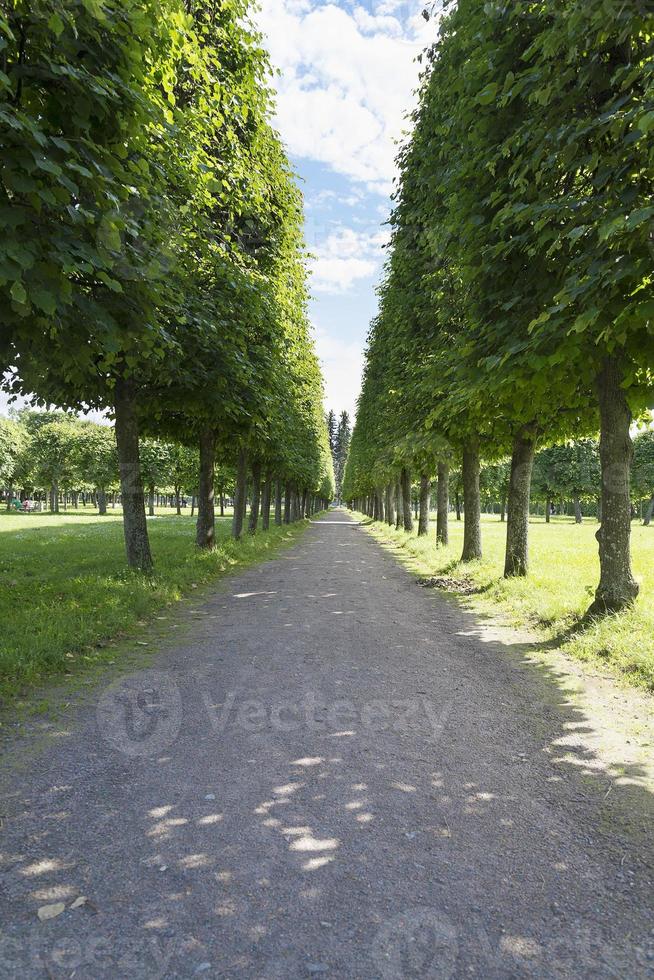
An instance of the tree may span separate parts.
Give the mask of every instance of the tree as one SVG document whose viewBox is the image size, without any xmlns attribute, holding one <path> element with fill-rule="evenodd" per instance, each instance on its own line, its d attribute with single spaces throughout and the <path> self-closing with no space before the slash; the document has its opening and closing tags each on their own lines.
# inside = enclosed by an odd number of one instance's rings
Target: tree
<svg viewBox="0 0 654 980">
<path fill-rule="evenodd" d="M 7 509 L 10 509 L 12 495 L 14 491 L 22 452 L 25 442 L 25 434 L 18 422 L 0 417 L 0 485 L 4 487 L 7 501 Z"/>
<path fill-rule="evenodd" d="M 624 609 L 638 593 L 630 568 L 629 431 L 632 418 L 652 402 L 653 312 L 650 298 L 653 148 L 647 137 L 654 120 L 653 35 L 641 4 L 628 0 L 615 11 L 580 0 L 558 5 L 461 1 L 439 25 L 439 39 L 428 51 L 412 135 L 399 154 L 400 178 L 392 220 L 391 252 L 381 290 L 380 312 L 372 326 L 347 480 L 348 492 L 368 494 L 401 446 L 406 458 L 415 435 L 435 432 L 461 456 L 465 505 L 464 560 L 480 557 L 480 459 L 490 464 L 511 454 L 504 575 L 525 575 L 528 570 L 528 523 L 532 471 L 537 443 L 589 436 L 601 427 L 602 522 L 599 534 L 601 577 L 591 614 Z"/>
<path fill-rule="evenodd" d="M 351 428 L 349 415 L 345 410 L 340 415 L 333 447 L 334 470 L 336 487 L 336 498 L 340 504 L 342 501 L 342 489 L 345 470 L 351 438 Z"/>
<path fill-rule="evenodd" d="M 336 455 L 335 457 L 336 449 L 337 425 L 336 416 L 333 410 L 330 410 L 326 415 L 326 423 L 330 449 L 335 466 Z"/>
<path fill-rule="evenodd" d="M 39 426 L 29 444 L 29 450 L 35 482 L 49 488 L 50 496 L 50 510 L 54 513 L 59 513 L 59 495 L 62 488 L 70 488 L 80 474 L 76 467 L 77 460 L 78 428 L 77 420 L 62 414 L 57 418 Z"/>
<path fill-rule="evenodd" d="M 634 458 L 632 472 L 632 488 L 641 498 L 646 497 L 648 502 L 645 510 L 643 524 L 649 526 L 654 515 L 654 431 L 650 429 L 637 435 L 634 441 Z"/>
<path fill-rule="evenodd" d="M 148 375 L 160 371 L 170 339 L 157 312 L 174 284 L 167 261 L 174 220 L 166 193 L 165 162 L 174 142 L 171 108 L 173 66 L 184 20 L 173 0 L 107 0 L 101 8 L 56 0 L 16 1 L 0 22 L 4 42 L 3 110 L 8 136 L 0 195 L 4 226 L 10 229 L 0 282 L 8 326 L 10 361 L 15 367 L 12 390 L 36 393 L 40 400 L 74 409 L 111 407 L 115 413 L 128 562 L 146 570 L 151 564 L 138 462 L 138 423 L 135 411 L 136 391 Z"/>
<path fill-rule="evenodd" d="M 158 486 L 168 485 L 170 473 L 170 446 L 158 439 L 142 439 L 140 443 L 139 452 L 142 481 L 148 493 L 148 508 L 149 516 L 154 516 L 155 500 L 155 491 Z"/>
<path fill-rule="evenodd" d="M 106 425 L 98 425 L 91 422 L 84 422 L 79 425 L 74 451 L 76 470 L 95 491 L 99 515 L 105 515 L 107 508 L 107 490 L 118 485 L 119 477 L 117 451 L 114 431 Z"/>
<path fill-rule="evenodd" d="M 582 523 L 581 500 L 597 500 L 601 484 L 601 477 L 598 444 L 596 440 L 586 439 L 553 446 L 540 452 L 537 458 L 537 486 L 550 502 L 553 497 L 566 497 L 573 500 L 576 523 Z"/>
</svg>

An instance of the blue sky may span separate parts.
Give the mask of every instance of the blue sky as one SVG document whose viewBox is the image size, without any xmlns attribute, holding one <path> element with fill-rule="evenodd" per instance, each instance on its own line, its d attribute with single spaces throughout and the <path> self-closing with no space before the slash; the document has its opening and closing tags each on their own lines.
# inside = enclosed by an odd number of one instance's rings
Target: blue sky
<svg viewBox="0 0 654 980">
<path fill-rule="evenodd" d="M 406 126 L 404 116 L 414 103 L 413 93 L 419 74 L 415 57 L 435 36 L 434 22 L 426 23 L 421 15 L 424 4 L 382 0 L 318 2 L 311 0 L 262 0 L 257 22 L 265 38 L 277 75 L 277 125 L 299 177 L 305 200 L 307 245 L 313 255 L 310 311 L 325 380 L 327 408 L 353 413 L 360 382 L 363 349 L 369 324 L 377 305 L 375 290 L 383 263 L 397 142 Z"/>
</svg>

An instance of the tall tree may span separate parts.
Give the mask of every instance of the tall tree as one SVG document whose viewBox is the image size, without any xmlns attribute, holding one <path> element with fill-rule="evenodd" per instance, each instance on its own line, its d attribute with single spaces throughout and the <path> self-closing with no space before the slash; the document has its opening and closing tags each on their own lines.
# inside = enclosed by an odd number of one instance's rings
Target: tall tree
<svg viewBox="0 0 654 980">
<path fill-rule="evenodd" d="M 339 503 L 342 503 L 342 489 L 345 470 L 351 439 L 351 427 L 349 415 L 346 411 L 343 411 L 339 418 L 334 444 L 333 452 L 336 489 L 336 496 Z"/>
</svg>

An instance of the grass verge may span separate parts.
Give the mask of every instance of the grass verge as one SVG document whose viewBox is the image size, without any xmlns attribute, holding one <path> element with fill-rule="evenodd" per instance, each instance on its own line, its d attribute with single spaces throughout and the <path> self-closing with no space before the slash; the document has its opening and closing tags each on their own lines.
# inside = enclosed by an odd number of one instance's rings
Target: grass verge
<svg viewBox="0 0 654 980">
<path fill-rule="evenodd" d="M 161 516 L 148 521 L 156 572 L 148 577 L 126 570 L 121 516 L 102 516 L 69 512 L 65 515 L 0 515 L 0 697 L 9 700 L 49 675 L 73 675 L 116 654 L 106 645 L 119 638 L 138 635 L 150 617 L 222 575 L 270 557 L 276 550 L 295 541 L 307 524 L 277 527 L 237 542 L 230 538 L 231 520 L 217 518 L 215 550 L 201 553 L 194 545 L 194 520 L 189 516 Z"/>
<path fill-rule="evenodd" d="M 471 608 L 491 614 L 500 614 L 513 625 L 535 628 L 545 644 L 563 651 L 581 660 L 607 667 L 635 686 L 654 692 L 654 528 L 633 523 L 633 566 L 642 592 L 631 611 L 586 623 L 583 619 L 599 578 L 599 562 L 595 538 L 596 522 L 592 519 L 578 526 L 570 519 L 555 519 L 548 525 L 541 519 L 533 518 L 530 529 L 531 570 L 528 578 L 507 580 L 502 577 L 506 527 L 497 517 L 482 518 L 484 560 L 464 564 L 459 561 L 463 538 L 463 523 L 450 521 L 450 545 L 446 548 L 436 548 L 434 521 L 427 537 L 422 538 L 375 523 L 360 515 L 370 533 L 394 552 L 415 575 L 445 578 L 444 586 L 454 592 L 464 592 L 471 588 L 472 594 L 460 596 L 460 600 Z"/>
</svg>

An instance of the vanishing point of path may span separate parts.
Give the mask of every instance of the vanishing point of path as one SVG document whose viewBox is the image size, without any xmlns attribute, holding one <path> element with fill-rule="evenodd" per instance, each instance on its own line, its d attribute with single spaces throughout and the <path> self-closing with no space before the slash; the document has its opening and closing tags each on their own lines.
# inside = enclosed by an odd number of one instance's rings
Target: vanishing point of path
<svg viewBox="0 0 654 980">
<path fill-rule="evenodd" d="M 12 745 L 2 831 L 0 977 L 65 977 L 371 978 L 654 977 L 652 800 L 642 787 L 612 784 L 582 748 L 557 749 L 557 739 L 584 728 L 584 715 L 562 696 L 552 672 L 539 670 L 500 642 L 488 642 L 478 622 L 452 601 L 420 588 L 348 515 L 339 510 L 312 526 L 291 550 L 222 584 L 201 602 L 143 669 L 121 674 L 69 712 L 44 746 Z M 41 922 L 36 911 L 53 905 L 56 915 Z"/>
</svg>

